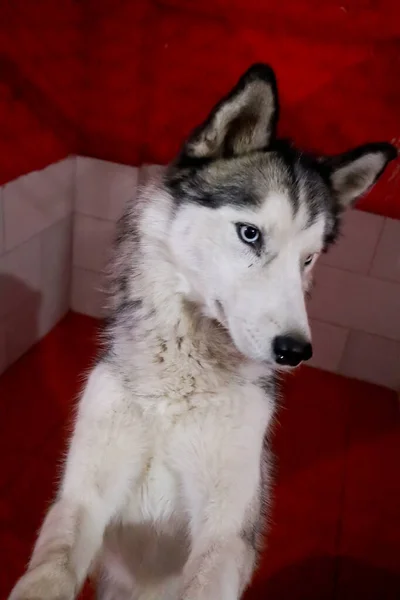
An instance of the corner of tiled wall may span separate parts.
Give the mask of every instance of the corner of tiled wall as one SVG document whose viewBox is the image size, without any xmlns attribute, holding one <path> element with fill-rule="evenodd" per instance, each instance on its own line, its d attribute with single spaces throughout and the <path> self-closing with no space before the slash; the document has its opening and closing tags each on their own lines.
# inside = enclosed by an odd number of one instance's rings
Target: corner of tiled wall
<svg viewBox="0 0 400 600">
<path fill-rule="evenodd" d="M 33 172 L 18 178 L 1 187 L 0 208 L 0 372 L 16 360 L 38 340 L 44 336 L 69 309 L 69 287 L 72 239 L 72 209 L 74 190 L 74 179 L 75 157 L 69 157 L 42 170 Z"/>
</svg>

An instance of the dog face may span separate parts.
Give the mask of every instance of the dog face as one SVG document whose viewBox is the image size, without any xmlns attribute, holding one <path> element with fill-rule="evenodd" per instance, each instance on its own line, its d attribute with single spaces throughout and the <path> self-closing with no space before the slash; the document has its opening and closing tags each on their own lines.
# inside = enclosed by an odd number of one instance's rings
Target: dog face
<svg viewBox="0 0 400 600">
<path fill-rule="evenodd" d="M 198 304 L 206 314 L 226 327 L 239 351 L 251 359 L 276 363 L 283 367 L 293 367 L 312 356 L 311 339 L 304 298 L 316 259 L 337 237 L 341 212 L 371 187 L 397 152 L 389 143 L 369 144 L 342 155 L 331 158 L 319 158 L 305 155 L 289 145 L 276 140 L 275 132 L 278 115 L 277 87 L 274 73 L 267 65 L 255 65 L 244 74 L 230 94 L 215 107 L 206 121 L 194 131 L 185 144 L 179 157 L 168 170 L 166 182 L 177 206 L 170 232 L 169 245 L 181 283 L 180 292 L 189 300 Z"/>
</svg>

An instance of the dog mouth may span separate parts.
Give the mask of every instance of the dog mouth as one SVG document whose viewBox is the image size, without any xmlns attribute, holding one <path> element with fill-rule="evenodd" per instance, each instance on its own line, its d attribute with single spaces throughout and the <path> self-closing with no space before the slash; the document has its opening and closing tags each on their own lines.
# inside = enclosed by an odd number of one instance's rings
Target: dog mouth
<svg viewBox="0 0 400 600">
<path fill-rule="evenodd" d="M 268 341 L 269 335 L 266 336 L 267 340 L 261 334 L 258 327 L 252 326 L 244 320 L 232 316 L 228 319 L 223 303 L 219 300 L 214 300 L 214 310 L 216 315 L 216 319 L 229 335 L 235 347 L 243 356 L 255 361 L 272 367 L 280 371 L 291 371 L 297 368 L 312 357 L 312 347 L 308 340 L 304 339 L 298 335 L 274 335 L 269 343 Z"/>
</svg>

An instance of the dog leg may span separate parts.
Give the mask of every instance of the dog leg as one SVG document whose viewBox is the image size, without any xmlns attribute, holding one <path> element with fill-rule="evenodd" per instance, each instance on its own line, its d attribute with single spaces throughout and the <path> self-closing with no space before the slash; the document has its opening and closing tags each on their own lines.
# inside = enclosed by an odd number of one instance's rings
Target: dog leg
<svg viewBox="0 0 400 600">
<path fill-rule="evenodd" d="M 26 574 L 19 580 L 10 595 L 10 600 L 71 600 L 76 596 L 86 577 L 92 562 L 101 546 L 104 530 L 112 518 L 116 516 L 141 469 L 144 446 L 140 443 L 143 438 L 140 421 L 136 417 L 130 399 L 106 363 L 99 363 L 90 375 L 79 406 L 78 416 L 67 459 L 64 477 L 58 497 L 45 518 Z"/>
<path fill-rule="evenodd" d="M 250 543 L 243 537 L 239 536 L 223 543 L 215 543 L 201 557 L 191 570 L 195 572 L 184 585 L 182 600 L 239 600 L 250 581 L 255 566 L 256 552 Z"/>
</svg>

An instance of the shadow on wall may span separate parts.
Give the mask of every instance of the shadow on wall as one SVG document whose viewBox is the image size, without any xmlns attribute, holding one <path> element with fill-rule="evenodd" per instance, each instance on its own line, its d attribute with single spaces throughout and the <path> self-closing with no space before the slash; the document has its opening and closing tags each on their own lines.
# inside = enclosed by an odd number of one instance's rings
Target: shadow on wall
<svg viewBox="0 0 400 600">
<path fill-rule="evenodd" d="M 349 557 L 337 556 L 308 557 L 305 561 L 290 565 L 265 577 L 261 569 L 243 600 L 260 600 L 264 598 L 271 600 L 371 600 L 398 600 L 400 587 L 400 574 Z"/>
<path fill-rule="evenodd" d="M 36 289 L 31 288 L 22 280 L 10 275 L 0 273 L 0 311 L 3 315 L 4 341 L 4 366 L 9 366 L 21 357 L 39 338 L 39 325 L 40 311 L 42 300 L 42 294 Z"/>
<path fill-rule="evenodd" d="M 37 289 L 33 289 L 16 277 L 0 273 L 0 309 L 3 315 L 0 325 L 4 328 L 5 364 L 10 366 L 0 378 L 0 400 L 3 401 L 0 422 L 0 449 L 3 456 L 7 456 L 7 460 L 2 462 L 1 468 L 0 495 L 6 490 L 8 495 L 17 481 L 26 481 L 32 486 L 32 476 L 29 472 L 33 463 L 30 462 L 48 441 L 49 436 L 55 435 L 54 459 L 50 463 L 56 465 L 56 456 L 64 445 L 60 427 L 67 422 L 71 407 L 71 400 L 74 396 L 75 378 L 69 377 L 67 370 L 65 384 L 61 386 L 59 380 L 64 371 L 60 364 L 65 355 L 64 340 L 60 340 L 58 344 L 49 346 L 44 342 L 33 348 L 39 337 L 43 296 Z M 43 482 L 43 498 L 39 493 L 40 507 L 30 505 L 30 514 L 41 514 L 44 497 L 52 497 L 54 475 L 50 475 Z M 19 360 L 27 351 L 31 351 L 28 360 Z M 31 533 L 32 541 L 39 521 L 38 518 Z"/>
</svg>

